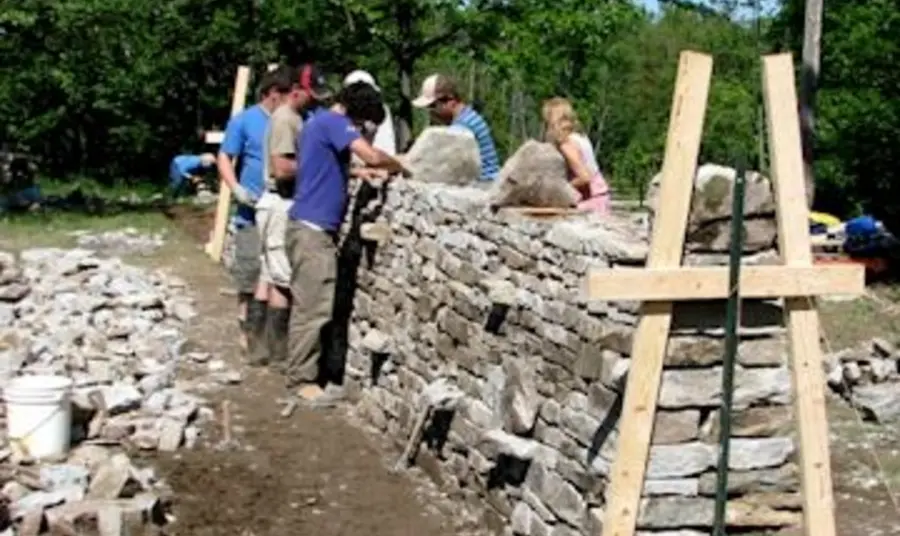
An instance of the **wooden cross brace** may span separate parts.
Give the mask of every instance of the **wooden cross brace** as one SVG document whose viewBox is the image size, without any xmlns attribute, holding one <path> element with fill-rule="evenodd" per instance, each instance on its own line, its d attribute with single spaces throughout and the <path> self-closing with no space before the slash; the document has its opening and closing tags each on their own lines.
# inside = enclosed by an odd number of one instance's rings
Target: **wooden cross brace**
<svg viewBox="0 0 900 536">
<path fill-rule="evenodd" d="M 631 364 L 620 422 L 620 431 L 606 504 L 602 536 L 632 536 L 635 532 L 674 301 L 728 297 L 728 267 L 680 267 L 712 68 L 712 57 L 689 51 L 681 53 L 663 165 L 659 208 L 656 214 L 646 269 L 604 270 L 590 273 L 588 285 L 591 300 L 644 300 L 631 355 Z M 835 526 L 818 315 L 814 296 L 827 293 L 854 294 L 864 290 L 864 272 L 862 266 L 813 266 L 811 251 L 793 63 L 790 53 L 763 57 L 763 82 L 780 253 L 783 266 L 743 267 L 740 282 L 740 296 L 759 298 L 784 297 L 786 322 L 789 334 L 795 406 L 800 444 L 805 531 L 806 536 L 835 536 Z"/>
</svg>

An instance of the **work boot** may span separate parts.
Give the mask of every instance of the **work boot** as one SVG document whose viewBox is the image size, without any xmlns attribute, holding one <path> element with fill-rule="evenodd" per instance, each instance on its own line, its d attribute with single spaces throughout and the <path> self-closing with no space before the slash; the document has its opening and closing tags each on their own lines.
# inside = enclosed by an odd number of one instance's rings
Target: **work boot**
<svg viewBox="0 0 900 536">
<path fill-rule="evenodd" d="M 286 308 L 269 308 L 266 320 L 265 343 L 267 347 L 269 355 L 269 363 L 273 370 L 277 372 L 285 372 L 288 358 L 288 333 L 290 309 Z"/>
<path fill-rule="evenodd" d="M 248 363 L 252 366 L 263 366 L 267 364 L 269 360 L 268 350 L 265 343 L 265 332 L 267 312 L 267 302 L 254 299 L 247 303 L 247 317 L 245 323 L 245 330 L 247 339 Z"/>
</svg>

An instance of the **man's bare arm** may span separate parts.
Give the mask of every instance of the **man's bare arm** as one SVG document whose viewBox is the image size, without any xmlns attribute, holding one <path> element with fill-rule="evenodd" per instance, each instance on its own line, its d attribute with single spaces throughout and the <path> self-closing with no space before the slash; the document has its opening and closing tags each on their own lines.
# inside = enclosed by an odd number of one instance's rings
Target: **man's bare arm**
<svg viewBox="0 0 900 536">
<path fill-rule="evenodd" d="M 381 168 L 361 167 L 357 166 L 350 169 L 350 175 L 353 177 L 365 180 L 381 180 L 389 178 L 389 172 L 385 169 Z"/>
<path fill-rule="evenodd" d="M 224 183 L 231 189 L 234 190 L 238 184 L 238 182 L 235 171 L 234 160 L 231 156 L 223 152 L 219 152 L 216 159 L 217 168 L 219 175 Z"/>
<path fill-rule="evenodd" d="M 272 175 L 277 180 L 290 180 L 295 177 L 297 169 L 297 163 L 295 159 L 279 154 L 273 154 L 271 157 Z"/>
<path fill-rule="evenodd" d="M 401 173 L 405 175 L 410 173 L 399 160 L 374 147 L 367 141 L 363 138 L 358 138 L 350 144 L 351 151 L 370 167 L 383 169 L 390 173 Z"/>
</svg>

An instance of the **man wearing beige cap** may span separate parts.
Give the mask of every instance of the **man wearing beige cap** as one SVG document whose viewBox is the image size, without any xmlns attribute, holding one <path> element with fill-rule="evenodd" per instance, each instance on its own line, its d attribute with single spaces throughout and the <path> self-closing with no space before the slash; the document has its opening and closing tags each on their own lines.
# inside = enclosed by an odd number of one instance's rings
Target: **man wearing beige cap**
<svg viewBox="0 0 900 536">
<path fill-rule="evenodd" d="M 428 110 L 432 118 L 441 124 L 466 128 L 472 132 L 478 144 L 481 162 L 481 181 L 492 181 L 496 179 L 500 169 L 499 159 L 489 126 L 483 117 L 470 106 L 463 101 L 453 80 L 443 74 L 434 74 L 425 79 L 421 87 L 420 95 L 411 103 L 416 107 Z"/>
</svg>

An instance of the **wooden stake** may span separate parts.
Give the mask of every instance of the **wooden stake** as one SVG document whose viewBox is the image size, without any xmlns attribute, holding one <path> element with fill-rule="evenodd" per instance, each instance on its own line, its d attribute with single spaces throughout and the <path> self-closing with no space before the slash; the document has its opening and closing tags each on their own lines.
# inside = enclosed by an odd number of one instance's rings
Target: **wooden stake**
<svg viewBox="0 0 900 536">
<path fill-rule="evenodd" d="M 231 189 L 220 179 L 220 187 L 212 236 L 209 243 L 205 246 L 206 253 L 217 263 L 221 261 L 231 200 Z M 234 88 L 230 117 L 234 117 L 242 111 L 246 104 L 246 98 L 249 85 L 250 68 L 246 66 L 240 66 L 237 71 Z"/>
<path fill-rule="evenodd" d="M 821 369 L 822 355 L 819 340 L 819 321 L 815 298 L 811 296 L 785 298 L 785 313 L 790 343 L 795 403 L 795 414 L 799 431 L 805 527 L 806 536 L 834 536 L 836 532 L 830 463 L 828 427 L 825 400 L 824 376 Z M 794 65 L 790 54 L 766 56 L 763 60 L 763 87 L 769 138 L 771 170 L 777 210 L 779 249 L 785 264 L 792 267 L 806 267 L 812 264 L 806 196 L 804 184 L 804 165 L 795 86 Z"/>
<path fill-rule="evenodd" d="M 617 445 L 617 455 L 613 463 L 603 532 L 603 536 L 631 536 L 635 530 L 651 437 L 673 305 L 669 302 L 648 302 L 643 305 L 632 352 L 632 363 L 628 378 Z M 660 206 L 654 226 L 648 263 L 649 268 L 667 268 L 680 266 L 697 158 L 701 139 L 713 62 L 711 56 L 689 51 L 681 54 L 670 118 L 666 149 L 663 165 L 660 198 L 667 201 Z"/>
</svg>

